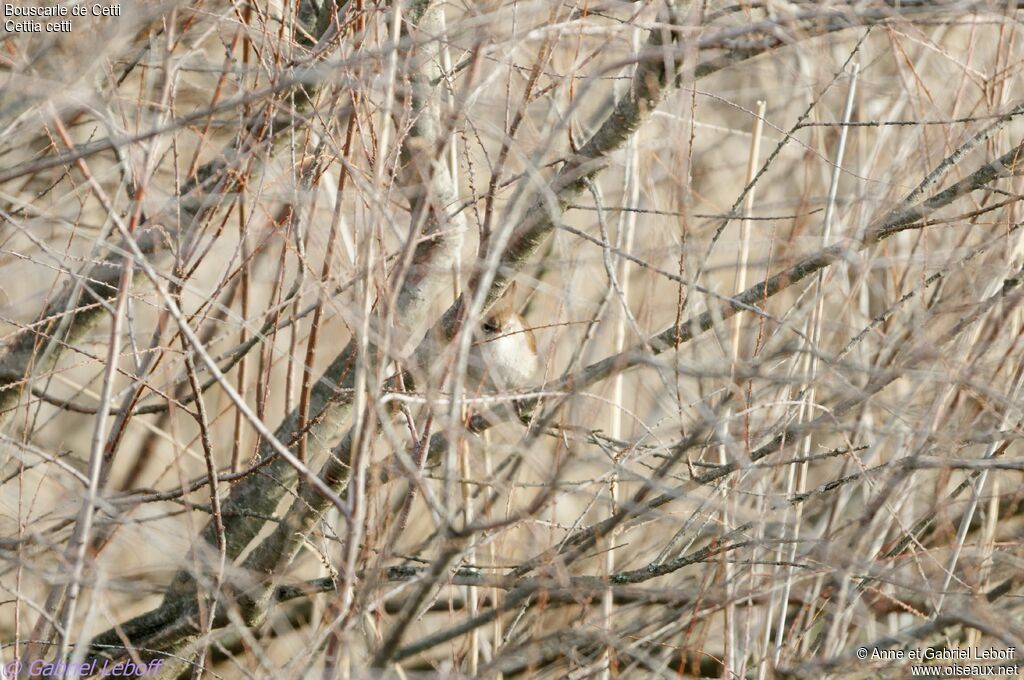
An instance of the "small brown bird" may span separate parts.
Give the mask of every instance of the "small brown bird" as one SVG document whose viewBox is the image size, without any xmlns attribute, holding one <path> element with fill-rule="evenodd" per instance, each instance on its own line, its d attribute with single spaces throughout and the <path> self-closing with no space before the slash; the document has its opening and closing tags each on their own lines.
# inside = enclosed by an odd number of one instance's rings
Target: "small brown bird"
<svg viewBox="0 0 1024 680">
<path fill-rule="evenodd" d="M 478 388 L 482 392 L 506 392 L 522 388 L 530 384 L 539 369 L 539 360 L 535 336 L 523 317 L 513 308 L 512 294 L 507 294 L 490 312 L 481 326 L 481 337 L 475 342 L 470 361 L 467 385 L 471 391 Z"/>
<path fill-rule="evenodd" d="M 482 324 L 484 338 L 479 344 L 481 356 L 491 381 L 500 390 L 508 390 L 520 388 L 529 384 L 538 371 L 539 361 L 535 336 L 522 316 L 509 308 L 503 308 L 494 311 Z"/>
</svg>

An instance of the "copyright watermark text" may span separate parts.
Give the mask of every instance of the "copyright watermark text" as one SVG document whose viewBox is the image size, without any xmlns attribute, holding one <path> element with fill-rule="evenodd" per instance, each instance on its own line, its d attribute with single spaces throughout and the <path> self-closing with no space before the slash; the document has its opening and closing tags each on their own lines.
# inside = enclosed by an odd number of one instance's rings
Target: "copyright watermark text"
<svg viewBox="0 0 1024 680">
<path fill-rule="evenodd" d="M 910 663 L 910 677 L 1015 677 L 1019 675 L 1020 669 L 1016 661 L 1016 647 L 998 648 L 977 648 L 973 647 L 961 648 L 873 648 L 861 647 L 856 650 L 857 658 L 864 661 L 880 663 Z"/>
<path fill-rule="evenodd" d="M 163 659 L 157 659 L 145 664 L 140 664 L 130 661 L 114 662 L 109 659 L 97 659 L 87 660 L 80 663 L 70 663 L 65 660 L 54 661 L 43 659 L 35 659 L 29 660 L 16 659 L 0 664 L 0 678 L 6 680 L 16 678 L 25 670 L 30 678 L 77 678 L 97 676 L 104 677 L 138 678 L 155 675 L 163 664 Z"/>
</svg>

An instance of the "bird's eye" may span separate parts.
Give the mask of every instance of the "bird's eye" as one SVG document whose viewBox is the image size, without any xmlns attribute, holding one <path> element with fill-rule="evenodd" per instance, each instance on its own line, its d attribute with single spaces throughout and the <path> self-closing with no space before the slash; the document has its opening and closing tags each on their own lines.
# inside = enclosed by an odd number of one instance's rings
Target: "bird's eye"
<svg viewBox="0 0 1024 680">
<path fill-rule="evenodd" d="M 482 326 L 485 333 L 492 335 L 497 333 L 500 329 L 499 325 L 496 319 L 492 317 L 485 320 Z"/>
</svg>

